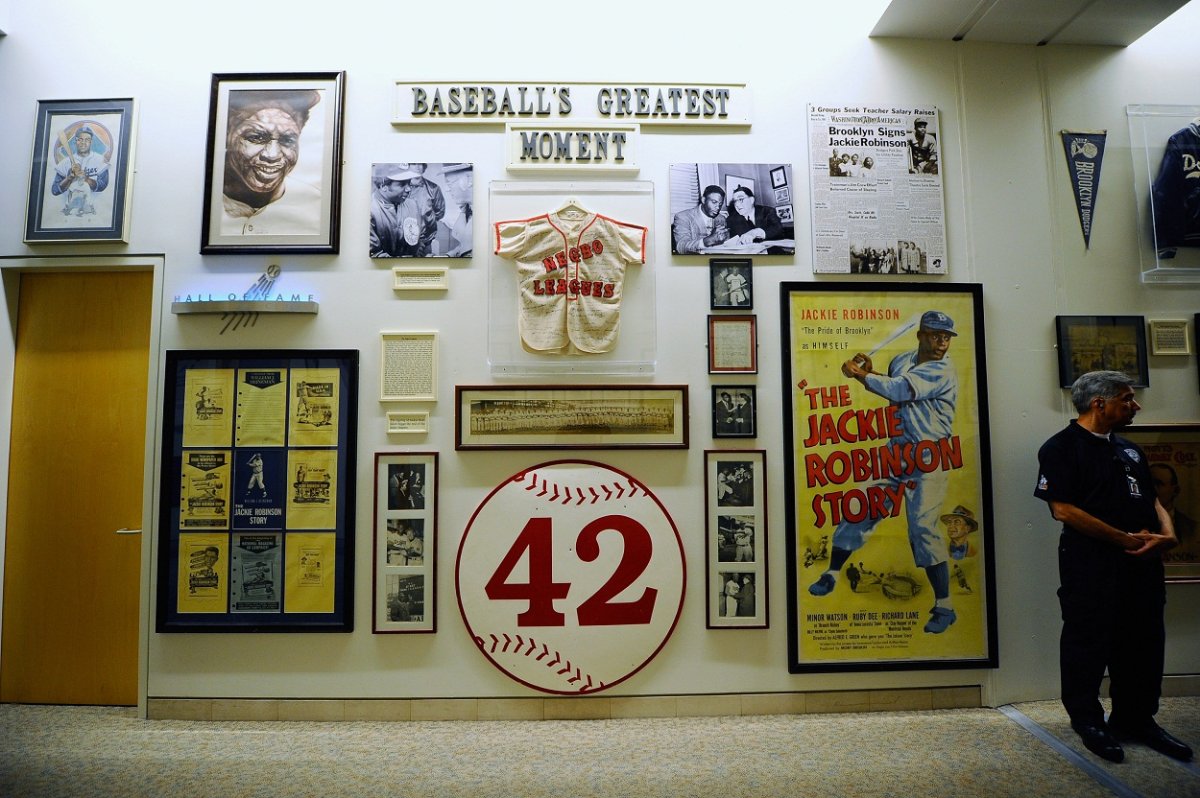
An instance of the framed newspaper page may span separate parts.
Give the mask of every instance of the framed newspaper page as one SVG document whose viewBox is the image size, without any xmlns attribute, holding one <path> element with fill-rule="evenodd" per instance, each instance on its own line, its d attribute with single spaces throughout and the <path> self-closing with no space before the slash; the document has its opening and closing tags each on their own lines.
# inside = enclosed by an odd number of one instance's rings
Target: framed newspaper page
<svg viewBox="0 0 1200 798">
<path fill-rule="evenodd" d="M 997 661 L 992 514 L 982 289 L 974 284 L 846 283 L 785 283 L 781 285 L 783 404 L 785 415 L 785 543 L 787 555 L 789 668 L 793 672 L 994 667 Z"/>
<path fill-rule="evenodd" d="M 948 266 L 941 133 L 938 110 L 933 107 L 866 106 L 856 105 L 808 105 L 809 171 L 813 273 L 870 274 L 901 281 L 918 274 L 947 274 Z"/>
<path fill-rule="evenodd" d="M 353 630 L 353 601 L 358 352 L 351 350 L 217 350 L 166 352 L 158 533 L 157 632 L 272 632 L 297 631 L 349 632 Z"/>
<path fill-rule="evenodd" d="M 709 450 L 705 452 L 707 628 L 766 628 L 768 624 L 767 540 L 766 453 L 762 450 Z"/>
<path fill-rule="evenodd" d="M 437 474 L 438 456 L 436 452 L 421 453 L 377 453 L 375 457 L 375 475 L 373 633 L 436 632 L 436 606 Z"/>
<path fill-rule="evenodd" d="M 1140 446 L 1146 454 L 1159 501 L 1172 519 L 1179 545 L 1163 555 L 1166 582 L 1200 582 L 1200 529 L 1196 528 L 1200 515 L 1200 424 L 1190 423 L 1170 424 L 1139 424 L 1128 427 L 1119 433 Z"/>
</svg>

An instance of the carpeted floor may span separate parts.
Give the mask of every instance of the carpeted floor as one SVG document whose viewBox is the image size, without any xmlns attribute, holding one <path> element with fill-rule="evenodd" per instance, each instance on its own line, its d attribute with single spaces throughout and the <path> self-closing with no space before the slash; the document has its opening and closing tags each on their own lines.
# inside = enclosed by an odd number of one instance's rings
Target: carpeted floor
<svg viewBox="0 0 1200 798">
<path fill-rule="evenodd" d="M 791 796 L 849 798 L 856 796 L 1021 796 L 1200 796 L 1200 765 L 1174 762 L 1138 745 L 1128 745 L 1126 763 L 1114 766 L 1091 755 L 1077 742 L 1059 702 L 1046 701 L 1001 708 L 852 714 L 569 721 L 494 721 L 373 723 L 145 721 L 126 708 L 0 705 L 0 797 L 74 796 L 135 798 L 139 796 L 374 796 L 435 798 L 637 796 L 740 798 Z M 1196 747 L 1200 740 L 1200 697 L 1164 699 L 1160 723 Z"/>
</svg>

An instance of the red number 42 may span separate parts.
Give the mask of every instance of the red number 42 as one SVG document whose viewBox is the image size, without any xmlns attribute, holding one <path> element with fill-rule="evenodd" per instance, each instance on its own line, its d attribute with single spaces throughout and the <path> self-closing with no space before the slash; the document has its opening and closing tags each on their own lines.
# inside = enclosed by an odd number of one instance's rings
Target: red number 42
<svg viewBox="0 0 1200 798">
<path fill-rule="evenodd" d="M 577 536 L 575 549 L 580 559 L 586 562 L 596 561 L 600 553 L 598 539 L 601 532 L 614 531 L 621 535 L 624 546 L 621 559 L 614 572 L 600 588 L 576 609 L 579 626 L 624 625 L 642 625 L 651 623 L 657 590 L 648 586 L 637 600 L 629 601 L 612 601 L 615 597 L 637 580 L 649 564 L 653 551 L 653 542 L 646 528 L 634 519 L 621 515 L 607 515 L 588 523 Z M 565 616 L 554 608 L 554 600 L 566 598 L 571 586 L 571 582 L 555 582 L 553 575 L 552 518 L 530 518 L 484 588 L 490 600 L 525 600 L 529 607 L 517 616 L 517 626 L 564 626 Z M 528 582 L 508 582 L 515 566 L 528 551 Z"/>
</svg>

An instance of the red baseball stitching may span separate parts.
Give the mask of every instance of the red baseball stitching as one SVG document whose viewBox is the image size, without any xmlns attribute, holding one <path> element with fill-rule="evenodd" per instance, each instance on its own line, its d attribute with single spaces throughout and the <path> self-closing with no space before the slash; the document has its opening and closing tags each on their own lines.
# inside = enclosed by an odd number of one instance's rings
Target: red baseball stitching
<svg viewBox="0 0 1200 798">
<path fill-rule="evenodd" d="M 490 643 L 479 636 L 474 637 L 476 644 L 488 655 L 506 654 L 513 656 L 530 657 L 560 676 L 565 677 L 566 682 L 581 693 L 602 690 L 606 683 L 594 681 L 590 674 L 583 673 L 579 666 L 574 665 L 559 652 L 551 649 L 544 643 L 540 644 L 533 638 L 506 634 L 497 635 L 489 633 Z"/>
<path fill-rule="evenodd" d="M 539 479 L 537 472 L 525 472 L 519 480 L 528 477 L 528 483 L 523 489 L 530 492 L 536 491 L 536 497 L 547 497 L 548 502 L 558 502 L 564 505 L 573 504 L 577 506 L 585 503 L 594 504 L 600 501 L 609 501 L 622 498 L 628 495 L 631 499 L 639 494 L 639 488 L 642 494 L 648 495 L 646 489 L 631 478 L 625 482 L 616 481 L 585 488 L 567 486 L 543 478 Z M 604 493 L 603 497 L 597 492 L 597 488 Z"/>
</svg>

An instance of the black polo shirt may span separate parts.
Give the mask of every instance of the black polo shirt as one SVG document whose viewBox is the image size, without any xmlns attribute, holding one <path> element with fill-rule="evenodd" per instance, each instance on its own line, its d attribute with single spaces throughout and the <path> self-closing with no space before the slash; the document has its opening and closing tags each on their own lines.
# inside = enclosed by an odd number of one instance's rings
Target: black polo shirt
<svg viewBox="0 0 1200 798">
<path fill-rule="evenodd" d="M 1106 440 L 1093 434 L 1072 420 L 1068 426 L 1045 442 L 1039 451 L 1039 474 L 1034 496 L 1048 502 L 1055 501 L 1071 504 L 1118 529 L 1131 533 L 1145 529 L 1158 532 L 1159 522 L 1155 507 L 1156 493 L 1145 455 L 1137 445 L 1114 434 Z M 1064 525 L 1064 531 L 1073 531 Z"/>
</svg>

